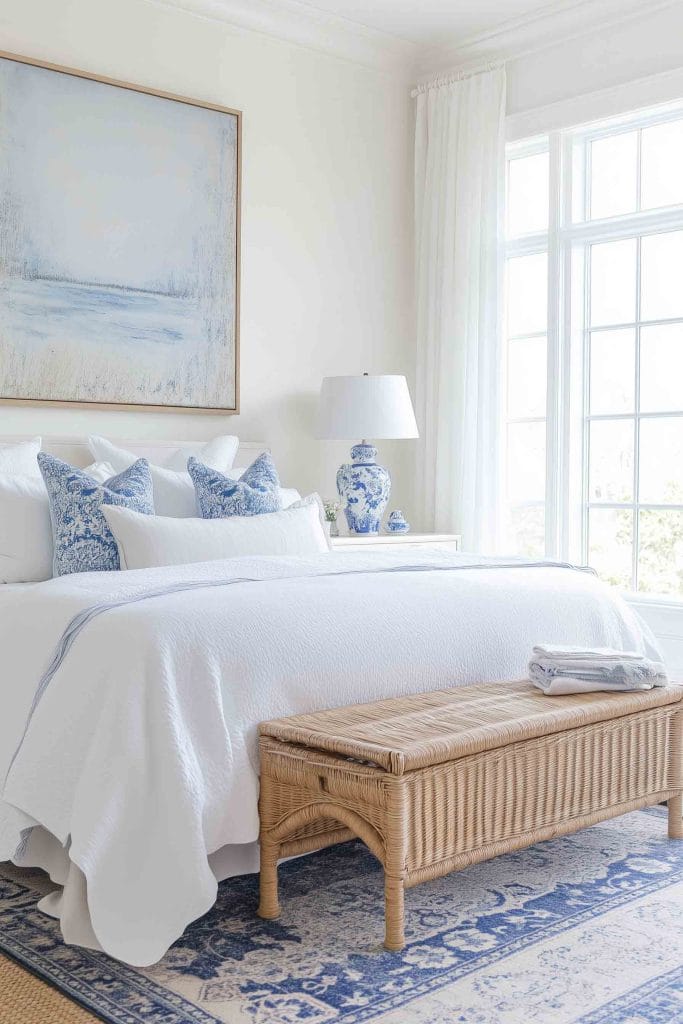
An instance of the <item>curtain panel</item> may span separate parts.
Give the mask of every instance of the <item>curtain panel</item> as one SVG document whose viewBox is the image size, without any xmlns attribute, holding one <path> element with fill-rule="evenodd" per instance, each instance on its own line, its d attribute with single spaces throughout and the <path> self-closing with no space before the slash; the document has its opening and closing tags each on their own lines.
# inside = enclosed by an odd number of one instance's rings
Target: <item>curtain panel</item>
<svg viewBox="0 0 683 1024">
<path fill-rule="evenodd" d="M 500 392 L 502 349 L 502 275 L 505 172 L 505 69 L 500 67 L 461 80 L 436 82 L 418 90 L 415 151 L 415 198 L 417 322 L 417 411 L 421 437 L 416 478 L 423 523 L 430 530 L 462 533 L 464 550 L 490 551 L 496 549 L 500 481 Z"/>
</svg>

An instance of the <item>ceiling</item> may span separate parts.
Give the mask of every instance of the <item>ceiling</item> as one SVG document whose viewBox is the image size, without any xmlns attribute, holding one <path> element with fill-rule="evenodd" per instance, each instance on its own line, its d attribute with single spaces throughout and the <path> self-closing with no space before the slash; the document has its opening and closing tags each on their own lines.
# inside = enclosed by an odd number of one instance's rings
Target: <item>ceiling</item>
<svg viewBox="0 0 683 1024">
<path fill-rule="evenodd" d="M 532 16 L 552 8 L 577 6 L 577 0 L 568 0 L 564 3 L 550 3 L 546 0 L 299 0 L 300 7 L 316 11 L 322 11 L 386 34 L 394 36 L 422 47 L 458 46 L 471 38 L 498 28 L 503 24 Z"/>
<path fill-rule="evenodd" d="M 187 10 L 199 15 L 331 53 L 348 60 L 399 74 L 409 81 L 449 69 L 464 67 L 494 59 L 505 59 L 555 44 L 577 35 L 593 32 L 635 17 L 643 17 L 657 9 L 679 3 L 683 0 L 146 0 Z"/>
</svg>

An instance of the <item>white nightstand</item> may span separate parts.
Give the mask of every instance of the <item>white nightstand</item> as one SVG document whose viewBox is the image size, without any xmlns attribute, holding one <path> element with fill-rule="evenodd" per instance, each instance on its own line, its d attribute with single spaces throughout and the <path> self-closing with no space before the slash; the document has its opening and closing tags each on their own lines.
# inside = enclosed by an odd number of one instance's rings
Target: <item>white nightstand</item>
<svg viewBox="0 0 683 1024">
<path fill-rule="evenodd" d="M 453 551 L 460 551 L 461 535 L 449 534 L 410 534 L 384 534 L 363 536 L 359 535 L 336 537 L 331 538 L 333 550 L 353 552 L 366 551 L 416 551 L 421 547 L 436 547 Z"/>
</svg>

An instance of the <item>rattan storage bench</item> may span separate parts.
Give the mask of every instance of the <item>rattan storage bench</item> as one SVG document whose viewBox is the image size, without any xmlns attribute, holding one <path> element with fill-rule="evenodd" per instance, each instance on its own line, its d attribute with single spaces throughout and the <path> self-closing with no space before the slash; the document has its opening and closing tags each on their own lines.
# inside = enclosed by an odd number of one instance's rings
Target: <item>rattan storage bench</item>
<svg viewBox="0 0 683 1024">
<path fill-rule="evenodd" d="M 277 860 L 359 836 L 383 865 L 385 874 L 385 948 L 399 951 L 404 945 L 404 889 L 494 856 L 582 828 L 607 818 L 666 800 L 669 805 L 669 836 L 682 839 L 683 741 L 683 687 L 675 686 L 631 693 L 597 693 L 547 698 L 526 681 L 462 687 L 264 722 L 260 727 L 261 791 L 259 804 L 261 857 L 259 914 L 265 918 L 279 917 Z"/>
</svg>

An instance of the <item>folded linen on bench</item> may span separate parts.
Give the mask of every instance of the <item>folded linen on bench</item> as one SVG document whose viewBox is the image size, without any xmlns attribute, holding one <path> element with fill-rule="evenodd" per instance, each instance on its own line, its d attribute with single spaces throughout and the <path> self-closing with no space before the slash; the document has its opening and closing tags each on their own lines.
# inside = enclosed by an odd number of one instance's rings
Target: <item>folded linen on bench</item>
<svg viewBox="0 0 683 1024">
<path fill-rule="evenodd" d="M 529 669 L 529 677 L 532 683 L 548 695 L 557 695 L 604 690 L 625 691 L 644 690 L 667 685 L 668 680 L 664 665 L 660 662 L 653 661 L 638 653 L 607 648 L 585 649 L 571 646 L 563 647 L 555 645 L 536 645 L 533 649 Z"/>
</svg>

